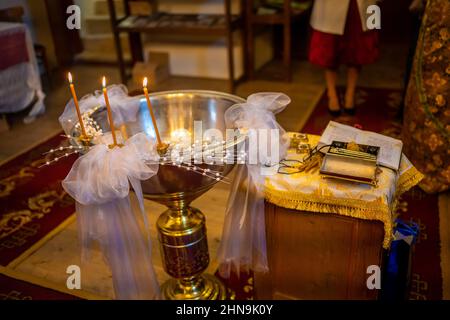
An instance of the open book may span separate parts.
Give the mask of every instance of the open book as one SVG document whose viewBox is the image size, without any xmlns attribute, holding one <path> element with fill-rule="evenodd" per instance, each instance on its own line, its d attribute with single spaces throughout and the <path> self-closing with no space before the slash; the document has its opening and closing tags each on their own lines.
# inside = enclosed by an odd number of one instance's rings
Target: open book
<svg viewBox="0 0 450 320">
<path fill-rule="evenodd" d="M 369 131 L 365 131 L 346 125 L 332 121 L 331 120 L 322 135 L 319 142 L 319 146 L 328 145 L 334 141 L 351 142 L 355 142 L 359 144 L 377 146 L 381 148 L 378 155 L 377 162 L 380 165 L 397 171 L 399 168 L 402 152 L 403 142 L 397 139 L 396 139 Z"/>
</svg>

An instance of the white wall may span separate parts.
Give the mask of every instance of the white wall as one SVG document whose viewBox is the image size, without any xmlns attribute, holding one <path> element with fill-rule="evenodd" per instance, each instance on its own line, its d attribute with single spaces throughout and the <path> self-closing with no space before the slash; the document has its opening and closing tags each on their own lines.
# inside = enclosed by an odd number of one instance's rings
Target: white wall
<svg viewBox="0 0 450 320">
<path fill-rule="evenodd" d="M 145 58 L 148 58 L 148 52 L 164 52 L 169 54 L 169 59 L 171 74 L 173 75 L 222 79 L 228 79 L 228 69 L 227 48 L 223 39 L 218 39 L 208 42 L 196 42 L 190 41 L 180 42 L 164 41 L 162 36 L 157 39 L 144 43 Z M 255 37 L 255 67 L 258 68 L 273 59 L 272 32 L 265 32 Z M 235 32 L 234 50 L 235 68 L 235 76 L 237 80 L 244 72 L 243 67 L 242 43 L 239 31 Z"/>
</svg>

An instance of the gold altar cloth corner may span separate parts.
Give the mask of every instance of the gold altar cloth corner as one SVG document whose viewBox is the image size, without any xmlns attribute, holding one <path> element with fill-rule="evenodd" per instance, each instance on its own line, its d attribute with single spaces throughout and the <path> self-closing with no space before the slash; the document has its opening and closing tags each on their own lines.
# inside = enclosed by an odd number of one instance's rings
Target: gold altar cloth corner
<svg viewBox="0 0 450 320">
<path fill-rule="evenodd" d="M 302 172 L 289 175 L 277 174 L 266 178 L 265 187 L 265 200 L 281 207 L 303 211 L 337 214 L 360 219 L 381 221 L 384 225 L 385 235 L 383 247 L 388 249 L 393 238 L 394 216 L 397 200 L 400 195 L 419 183 L 423 176 L 411 163 L 403 154 L 398 172 L 381 166 L 381 171 L 378 176 L 378 183 L 377 187 L 355 182 L 325 178 L 321 176 L 318 169 L 308 172 Z M 314 147 L 321 137 L 314 135 L 308 135 L 310 146 Z M 287 159 L 300 159 L 304 156 L 296 154 L 295 150 L 289 150 Z"/>
</svg>

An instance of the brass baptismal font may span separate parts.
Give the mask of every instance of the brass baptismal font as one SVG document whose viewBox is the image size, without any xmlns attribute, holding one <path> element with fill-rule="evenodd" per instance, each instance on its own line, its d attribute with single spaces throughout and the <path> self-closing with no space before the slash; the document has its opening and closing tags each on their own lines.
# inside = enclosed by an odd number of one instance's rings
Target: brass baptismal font
<svg viewBox="0 0 450 320">
<path fill-rule="evenodd" d="M 231 171 L 235 164 L 229 163 L 202 162 L 195 165 L 194 159 L 187 159 L 193 163 L 188 168 L 170 163 L 160 163 L 157 174 L 142 183 L 144 197 L 166 206 L 167 210 L 160 215 L 156 222 L 164 270 L 172 277 L 162 285 L 163 296 L 168 299 L 225 299 L 227 291 L 221 281 L 214 276 L 202 273 L 208 268 L 210 260 L 208 249 L 205 216 L 200 210 L 190 206 L 191 202 L 211 188 Z M 234 104 L 246 102 L 243 98 L 219 92 L 192 90 L 188 91 L 171 91 L 149 94 L 161 140 L 171 143 L 181 134 L 190 139 L 194 138 L 194 122 L 201 121 L 202 130 L 210 129 L 219 130 L 226 138 L 225 111 Z M 136 122 L 126 123 L 122 128 L 129 137 L 143 131 L 151 137 L 155 137 L 155 132 L 145 99 L 141 98 Z M 91 116 L 105 132 L 110 131 L 105 108 L 99 108 Z M 222 141 L 224 150 L 235 150 L 243 138 L 237 135 L 231 141 L 227 140 Z M 198 142 L 191 140 L 192 145 Z M 161 159 L 167 158 L 162 154 Z M 201 174 L 206 172 L 215 174 Z"/>
</svg>

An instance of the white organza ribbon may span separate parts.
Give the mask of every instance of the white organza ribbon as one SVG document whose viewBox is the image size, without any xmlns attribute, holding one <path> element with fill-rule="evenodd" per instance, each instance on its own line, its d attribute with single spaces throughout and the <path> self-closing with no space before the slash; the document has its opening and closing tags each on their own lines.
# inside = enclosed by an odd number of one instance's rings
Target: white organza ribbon
<svg viewBox="0 0 450 320">
<path fill-rule="evenodd" d="M 124 123 L 131 122 L 135 122 L 137 118 L 139 110 L 141 96 L 129 96 L 127 88 L 123 84 L 117 85 L 114 84 L 107 87 L 108 96 L 114 120 L 115 125 L 118 126 Z M 71 134 L 74 124 L 78 122 L 75 105 L 72 98 L 66 105 L 62 114 L 58 119 L 66 134 Z M 82 114 L 89 111 L 96 107 L 105 106 L 105 102 L 103 92 L 98 90 L 92 94 L 84 95 L 79 101 L 79 107 Z"/>
<path fill-rule="evenodd" d="M 117 299 L 157 299 L 159 295 L 159 288 L 153 268 L 151 257 L 151 247 L 148 223 L 144 211 L 143 196 L 140 181 L 148 179 L 157 173 L 159 156 L 156 151 L 155 144 L 143 133 L 139 133 L 127 140 L 124 146 L 111 149 L 106 145 L 102 144 L 94 146 L 89 152 L 78 159 L 63 182 L 64 189 L 76 200 L 77 220 L 82 248 L 82 261 L 87 261 L 92 241 L 98 241 L 101 249 L 112 272 L 115 295 Z M 130 183 L 134 191 L 136 197 L 129 194 Z M 154 161 L 156 165 L 147 165 L 145 161 Z"/>
<path fill-rule="evenodd" d="M 264 203 L 264 177 L 261 173 L 261 166 L 267 163 L 267 159 L 259 157 L 258 164 L 239 165 L 233 181 L 231 190 L 228 200 L 221 244 L 218 251 L 218 260 L 220 265 L 219 272 L 223 277 L 228 278 L 233 271 L 239 276 L 241 271 L 249 271 L 268 272 L 266 245 Z M 289 140 L 284 129 L 277 122 L 274 115 L 284 109 L 291 101 L 289 97 L 284 94 L 267 92 L 254 94 L 249 96 L 246 103 L 238 104 L 231 107 L 226 111 L 225 116 L 227 127 L 235 127 L 246 130 L 279 129 L 279 141 L 270 141 L 270 143 L 279 143 L 279 159 L 283 158 L 289 146 Z M 249 147 L 247 143 L 246 149 L 248 154 Z"/>
</svg>

